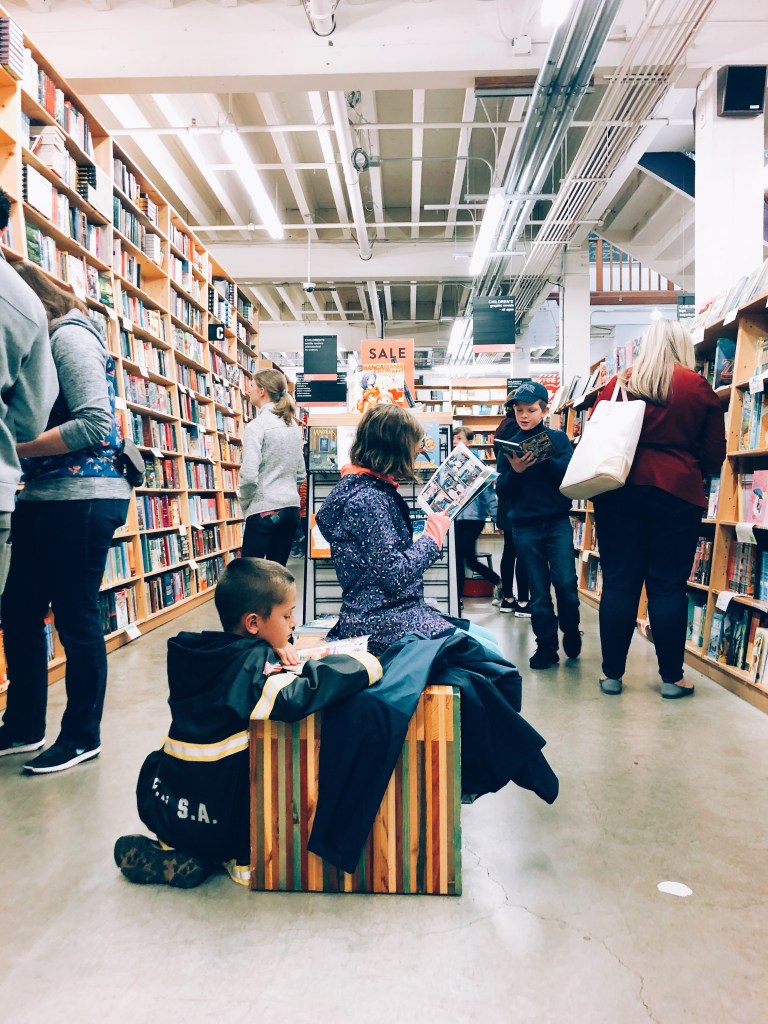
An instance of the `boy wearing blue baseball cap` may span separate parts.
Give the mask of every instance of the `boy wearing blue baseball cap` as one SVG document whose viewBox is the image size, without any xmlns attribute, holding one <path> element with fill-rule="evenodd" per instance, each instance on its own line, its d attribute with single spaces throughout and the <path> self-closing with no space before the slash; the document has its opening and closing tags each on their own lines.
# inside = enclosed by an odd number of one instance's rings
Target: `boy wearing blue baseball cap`
<svg viewBox="0 0 768 1024">
<path fill-rule="evenodd" d="M 562 634 L 563 651 L 570 658 L 577 658 L 581 651 L 580 615 L 573 545 L 573 533 L 569 518 L 571 500 L 562 495 L 559 489 L 572 454 L 571 442 L 564 432 L 547 428 L 542 422 L 550 401 L 546 388 L 537 381 L 526 381 L 513 393 L 514 413 L 519 430 L 507 440 L 522 447 L 517 451 L 505 451 L 499 461 L 498 498 L 509 505 L 512 534 L 519 556 L 523 558 L 529 575 L 531 622 L 538 647 L 529 662 L 531 668 L 543 670 L 559 663 L 558 626 Z M 551 589 L 554 585 L 557 604 L 557 615 L 552 601 Z"/>
</svg>

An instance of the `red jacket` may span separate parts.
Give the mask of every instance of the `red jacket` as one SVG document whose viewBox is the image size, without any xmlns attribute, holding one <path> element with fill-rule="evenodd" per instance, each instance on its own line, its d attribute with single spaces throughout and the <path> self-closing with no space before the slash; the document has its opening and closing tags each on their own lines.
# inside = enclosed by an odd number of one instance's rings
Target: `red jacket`
<svg viewBox="0 0 768 1024">
<path fill-rule="evenodd" d="M 701 375 L 678 365 L 674 371 L 668 404 L 664 406 L 647 403 L 639 444 L 627 483 L 655 486 L 695 505 L 707 508 L 702 479 L 704 474 L 719 474 L 726 454 L 724 415 L 718 397 Z M 595 404 L 611 398 L 617 384 L 614 376 L 599 393 Z"/>
</svg>

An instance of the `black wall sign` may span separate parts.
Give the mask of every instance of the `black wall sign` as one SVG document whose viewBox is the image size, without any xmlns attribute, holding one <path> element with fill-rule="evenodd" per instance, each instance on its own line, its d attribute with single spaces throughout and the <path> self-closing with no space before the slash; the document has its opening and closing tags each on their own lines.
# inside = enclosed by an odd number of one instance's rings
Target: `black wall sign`
<svg viewBox="0 0 768 1024">
<path fill-rule="evenodd" d="M 213 343 L 220 347 L 224 345 L 225 341 L 225 329 L 224 325 L 218 324 L 209 324 L 207 330 L 208 341 Z"/>
<path fill-rule="evenodd" d="M 690 293 L 681 293 L 677 295 L 677 319 L 686 323 L 692 321 L 696 315 L 695 299 L 695 295 Z"/>
<path fill-rule="evenodd" d="M 295 399 L 297 404 L 327 404 L 346 405 L 347 399 L 347 373 L 338 373 L 338 380 L 331 381 L 323 380 L 307 381 L 305 374 L 297 374 L 295 389 Z"/>
<path fill-rule="evenodd" d="M 321 335 L 319 336 L 304 336 L 303 341 L 304 360 L 303 364 L 304 378 L 312 381 L 326 380 L 337 381 L 337 335 Z"/>
<path fill-rule="evenodd" d="M 516 336 L 515 313 L 515 296 L 498 296 L 473 299 L 473 347 L 514 345 Z"/>
<path fill-rule="evenodd" d="M 514 392 L 525 383 L 530 382 L 531 378 L 529 377 L 519 377 L 515 378 L 507 378 L 506 384 L 507 388 L 507 393 Z"/>
</svg>

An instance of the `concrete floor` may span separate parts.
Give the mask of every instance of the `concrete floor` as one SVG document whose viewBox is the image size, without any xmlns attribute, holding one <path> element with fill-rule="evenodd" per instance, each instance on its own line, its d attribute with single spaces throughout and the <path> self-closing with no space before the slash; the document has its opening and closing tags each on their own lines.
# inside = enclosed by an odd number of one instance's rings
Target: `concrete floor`
<svg viewBox="0 0 768 1024">
<path fill-rule="evenodd" d="M 765 967 L 768 891 L 768 717 L 696 674 L 697 695 L 680 703 L 660 700 L 651 645 L 636 637 L 621 698 L 599 695 L 597 613 L 584 611 L 585 649 L 580 662 L 537 675 L 526 668 L 532 647 L 529 621 L 499 615 L 485 602 L 467 602 L 474 619 L 497 630 L 507 653 L 524 668 L 524 714 L 548 738 L 547 754 L 561 781 L 561 796 L 552 808 L 513 786 L 463 809 L 463 894 L 461 898 L 252 894 L 220 875 L 193 891 L 130 886 L 114 868 L 111 851 L 116 835 L 140 829 L 132 789 L 144 755 L 162 740 L 167 724 L 164 648 L 167 637 L 181 628 L 215 627 L 212 603 L 112 655 L 101 759 L 58 775 L 23 778 L 18 757 L 0 759 L 2 906 L 0 910 L 0 1020 L 23 1024 L 116 1021 L 239 1024 L 243 1022 L 516 1022 L 756 1024 L 768 1020 L 768 972 Z M 61 685 L 52 689 L 48 736 L 54 739 L 63 704 Z M 658 882 L 681 881 L 694 891 L 688 899 L 662 894 Z"/>
</svg>

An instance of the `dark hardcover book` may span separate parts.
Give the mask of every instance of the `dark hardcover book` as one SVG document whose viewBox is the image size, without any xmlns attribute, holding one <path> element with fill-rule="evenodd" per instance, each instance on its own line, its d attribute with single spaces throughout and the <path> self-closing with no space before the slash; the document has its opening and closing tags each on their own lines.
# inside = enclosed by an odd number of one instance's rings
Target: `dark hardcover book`
<svg viewBox="0 0 768 1024">
<path fill-rule="evenodd" d="M 503 454 L 507 452 L 520 456 L 530 452 L 534 453 L 537 463 L 545 461 L 554 455 L 554 447 L 548 433 L 542 432 L 520 441 L 509 441 L 495 438 L 494 445 L 497 454 Z"/>
<path fill-rule="evenodd" d="M 724 338 L 718 338 L 716 346 L 713 387 L 717 388 L 732 384 L 736 343 L 734 339 Z"/>
</svg>

